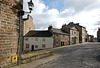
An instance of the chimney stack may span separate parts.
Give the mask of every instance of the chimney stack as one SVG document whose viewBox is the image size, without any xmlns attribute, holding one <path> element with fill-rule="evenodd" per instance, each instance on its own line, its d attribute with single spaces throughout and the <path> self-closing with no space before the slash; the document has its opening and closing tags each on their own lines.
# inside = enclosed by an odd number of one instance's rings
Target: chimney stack
<svg viewBox="0 0 100 68">
<path fill-rule="evenodd" d="M 52 25 L 49 25 L 48 30 L 51 30 L 52 29 Z"/>
</svg>

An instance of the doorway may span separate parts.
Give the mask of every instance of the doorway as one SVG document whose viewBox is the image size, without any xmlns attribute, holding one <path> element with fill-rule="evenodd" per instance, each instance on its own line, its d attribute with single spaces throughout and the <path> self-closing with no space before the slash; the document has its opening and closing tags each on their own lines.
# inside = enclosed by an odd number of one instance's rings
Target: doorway
<svg viewBox="0 0 100 68">
<path fill-rule="evenodd" d="M 64 42 L 61 42 L 61 46 L 64 46 Z"/>
<path fill-rule="evenodd" d="M 32 45 L 32 51 L 34 51 L 34 45 Z"/>
</svg>

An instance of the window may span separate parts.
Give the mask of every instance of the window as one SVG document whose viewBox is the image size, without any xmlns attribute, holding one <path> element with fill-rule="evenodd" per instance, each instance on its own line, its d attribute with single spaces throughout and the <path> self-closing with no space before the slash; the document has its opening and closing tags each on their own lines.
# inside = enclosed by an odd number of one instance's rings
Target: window
<svg viewBox="0 0 100 68">
<path fill-rule="evenodd" d="M 76 35 L 76 32 L 73 33 Z"/>
<path fill-rule="evenodd" d="M 29 44 L 26 44 L 26 48 L 29 48 Z"/>
<path fill-rule="evenodd" d="M 26 41 L 28 41 L 28 38 L 25 38 Z"/>
<path fill-rule="evenodd" d="M 43 38 L 42 41 L 45 41 L 45 38 Z"/>
<path fill-rule="evenodd" d="M 35 48 L 38 48 L 38 45 L 35 45 Z"/>
<path fill-rule="evenodd" d="M 44 44 L 42 44 L 42 48 L 45 48 L 47 46 Z"/>
<path fill-rule="evenodd" d="M 73 32 L 72 30 L 72 34 L 73 36 Z"/>
<path fill-rule="evenodd" d="M 58 45 L 58 42 L 56 42 L 56 45 Z"/>
<path fill-rule="evenodd" d="M 56 35 L 56 38 L 58 38 L 58 35 Z"/>
<path fill-rule="evenodd" d="M 35 38 L 35 41 L 38 41 L 38 38 Z"/>
</svg>

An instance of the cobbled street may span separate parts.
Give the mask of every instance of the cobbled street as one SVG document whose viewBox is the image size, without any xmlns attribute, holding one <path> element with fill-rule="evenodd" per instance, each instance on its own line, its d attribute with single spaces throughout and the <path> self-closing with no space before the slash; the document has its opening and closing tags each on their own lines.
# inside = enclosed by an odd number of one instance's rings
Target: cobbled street
<svg viewBox="0 0 100 68">
<path fill-rule="evenodd" d="M 44 66 L 39 67 L 42 68 L 100 68 L 100 43 L 94 42 L 93 43 L 89 43 L 81 44 L 73 46 L 69 47 L 71 46 L 67 47 L 59 48 L 54 49 L 55 54 L 57 54 L 62 55 L 60 57 L 55 60 L 55 61 Z"/>
</svg>

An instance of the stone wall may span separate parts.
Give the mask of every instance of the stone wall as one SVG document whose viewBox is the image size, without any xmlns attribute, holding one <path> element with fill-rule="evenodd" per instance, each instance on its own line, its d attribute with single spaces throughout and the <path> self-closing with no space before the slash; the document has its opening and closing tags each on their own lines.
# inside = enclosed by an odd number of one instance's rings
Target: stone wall
<svg viewBox="0 0 100 68">
<path fill-rule="evenodd" d="M 56 46 L 57 47 L 69 45 L 69 36 L 67 35 L 58 34 L 54 34 L 53 40 L 54 38 L 54 45 L 53 43 L 55 49 Z M 58 37 L 55 36 L 58 35 Z M 58 46 L 57 44 L 58 41 Z"/>
<path fill-rule="evenodd" d="M 30 15 L 29 18 L 29 19 L 24 21 L 24 36 L 28 31 L 32 30 L 35 30 L 35 27 L 33 23 L 33 19 Z"/>
<path fill-rule="evenodd" d="M 21 55 L 21 64 L 22 64 L 34 61 L 40 59 L 50 56 L 54 55 L 54 52 L 52 51 L 37 51 L 39 52 L 34 53 L 36 52 L 30 53 L 26 53 L 28 54 Z"/>
<path fill-rule="evenodd" d="M 79 32 L 75 26 L 65 25 L 67 24 L 63 25 L 61 29 L 63 30 L 61 31 L 64 31 L 68 33 L 69 35 L 69 40 L 70 44 L 74 44 L 79 43 Z"/>
<path fill-rule="evenodd" d="M 17 14 L 18 10 L 21 10 L 22 8 L 22 4 L 21 6 L 22 0 L 0 0 L 0 67 L 3 67 L 8 65 L 11 64 L 12 60 L 11 62 L 11 58 L 12 56 L 17 54 L 18 39 L 18 28 L 19 30 L 18 23 L 19 25 Z"/>
<path fill-rule="evenodd" d="M 59 34 L 54 34 L 53 39 L 54 39 L 53 44 L 54 49 L 56 47 L 60 47 L 60 35 Z M 58 38 L 57 36 L 58 35 Z M 57 43 L 58 43 L 58 44 L 57 45 Z"/>
<path fill-rule="evenodd" d="M 75 44 L 79 43 L 79 31 L 74 27 L 70 29 L 70 44 Z"/>
</svg>

